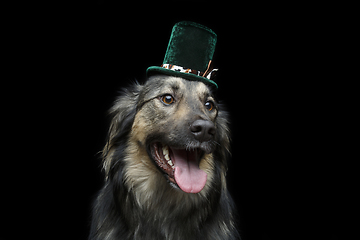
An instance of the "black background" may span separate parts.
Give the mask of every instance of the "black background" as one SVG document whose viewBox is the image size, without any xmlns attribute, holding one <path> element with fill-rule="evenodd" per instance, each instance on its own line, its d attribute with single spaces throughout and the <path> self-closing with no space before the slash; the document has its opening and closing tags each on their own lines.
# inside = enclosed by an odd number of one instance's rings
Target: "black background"
<svg viewBox="0 0 360 240">
<path fill-rule="evenodd" d="M 194 21 L 207 26 L 217 32 L 218 40 L 213 63 L 219 70 L 217 82 L 219 86 L 219 98 L 226 104 L 231 115 L 232 151 L 227 178 L 230 192 L 236 202 L 239 218 L 239 229 L 243 240 L 267 239 L 341 239 L 344 233 L 342 224 L 341 177 L 344 173 L 338 165 L 339 150 L 333 147 L 332 141 L 337 133 L 332 127 L 337 120 L 338 94 L 333 77 L 339 74 L 328 64 L 337 52 L 328 51 L 336 40 L 332 30 L 337 27 L 337 11 L 328 14 L 325 6 L 289 6 L 212 3 L 201 1 L 162 2 L 145 4 L 138 2 L 122 4 L 116 1 L 89 1 L 70 4 L 52 4 L 38 9 L 33 5 L 19 24 L 15 55 L 20 62 L 25 80 L 15 84 L 14 100 L 21 102 L 11 109 L 18 115 L 16 126 L 23 134 L 11 141 L 29 147 L 21 158 L 24 163 L 20 170 L 25 177 L 23 186 L 10 185 L 16 199 L 17 213 L 8 218 L 11 226 L 18 226 L 5 231 L 6 239 L 22 235 L 48 239 L 86 239 L 89 232 L 91 204 L 102 184 L 100 151 L 104 145 L 110 120 L 106 114 L 121 89 L 136 80 L 144 82 L 146 67 L 161 65 L 173 25 L 180 20 Z M 32 191 L 30 196 L 24 193 L 20 189 Z M 10 152 L 16 155 L 19 151 L 17 147 Z"/>
</svg>

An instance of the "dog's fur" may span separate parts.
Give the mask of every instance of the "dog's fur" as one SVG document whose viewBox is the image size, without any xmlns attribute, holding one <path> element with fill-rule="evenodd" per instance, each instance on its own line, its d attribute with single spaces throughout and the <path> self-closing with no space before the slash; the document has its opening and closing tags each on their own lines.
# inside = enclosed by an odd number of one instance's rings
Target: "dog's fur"
<svg viewBox="0 0 360 240">
<path fill-rule="evenodd" d="M 103 165 L 105 173 L 105 184 L 94 203 L 91 230 L 89 240 L 113 240 L 117 239 L 156 240 L 205 240 L 240 239 L 234 220 L 234 204 L 227 190 L 225 177 L 227 169 L 226 158 L 229 152 L 230 141 L 227 116 L 221 104 L 217 103 L 213 90 L 202 82 L 190 81 L 180 78 L 161 75 L 157 75 L 149 78 L 144 85 L 135 84 L 131 87 L 123 91 L 122 95 L 118 98 L 111 110 L 112 120 L 107 143 L 103 151 Z M 151 155 L 150 144 L 155 141 L 165 143 L 171 146 L 181 147 L 190 150 L 198 148 L 203 150 L 203 154 L 199 164 L 200 169 L 207 173 L 207 180 L 204 188 L 198 193 L 187 193 L 176 187 L 154 161 Z M 197 118 L 213 122 L 216 130 L 213 140 L 205 142 L 198 142 L 189 131 L 189 127 Z M 173 105 L 167 105 L 160 101 L 163 94 L 171 94 L 177 100 Z M 210 111 L 204 107 L 204 103 L 210 99 L 214 104 L 214 109 Z"/>
</svg>

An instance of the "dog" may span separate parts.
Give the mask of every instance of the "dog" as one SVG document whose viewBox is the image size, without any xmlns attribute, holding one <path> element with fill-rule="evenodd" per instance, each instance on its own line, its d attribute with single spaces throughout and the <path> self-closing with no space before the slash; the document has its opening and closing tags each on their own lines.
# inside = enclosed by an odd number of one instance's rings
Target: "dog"
<svg viewBox="0 0 360 240">
<path fill-rule="evenodd" d="M 228 125 L 228 113 L 223 110 L 224 106 L 218 102 L 214 89 L 199 81 L 191 81 L 178 77 L 162 75 L 153 75 L 143 85 L 136 83 L 123 91 L 110 110 L 112 119 L 106 145 L 103 150 L 103 167 L 105 174 L 105 182 L 96 199 L 93 206 L 90 240 L 134 240 L 227 240 L 240 239 L 235 222 L 234 205 L 226 184 L 227 159 L 230 147 L 230 131 Z"/>
</svg>

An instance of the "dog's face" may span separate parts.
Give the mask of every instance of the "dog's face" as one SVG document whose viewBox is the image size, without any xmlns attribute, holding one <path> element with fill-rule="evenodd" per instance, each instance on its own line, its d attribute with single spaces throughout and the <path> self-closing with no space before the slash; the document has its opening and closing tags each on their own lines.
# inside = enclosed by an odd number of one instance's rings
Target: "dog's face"
<svg viewBox="0 0 360 240">
<path fill-rule="evenodd" d="M 221 112 L 211 89 L 202 82 L 190 81 L 178 77 L 162 76 L 152 76 L 146 83 L 134 96 L 136 96 L 136 110 L 131 129 L 126 159 L 128 170 L 126 177 L 132 188 L 137 178 L 155 178 L 150 176 L 149 172 L 166 179 L 171 186 L 187 193 L 198 193 L 213 180 L 214 168 L 214 161 L 213 152 L 222 145 L 228 151 L 229 139 L 226 119 L 221 116 Z M 118 104 L 122 106 L 127 103 L 119 99 Z M 118 108 L 115 104 L 113 112 Z"/>
<path fill-rule="evenodd" d="M 215 141 L 216 130 L 217 104 L 208 87 L 201 82 L 191 81 L 173 77 L 167 77 L 162 79 L 156 78 L 150 79 L 146 85 L 142 95 L 143 102 L 141 108 L 136 115 L 133 127 L 133 132 L 138 138 L 137 140 L 145 147 L 150 158 L 165 175 L 172 186 L 179 187 L 186 192 L 196 193 L 202 190 L 207 180 L 207 173 L 198 167 L 206 153 L 207 155 L 214 151 L 216 144 L 220 144 Z"/>
</svg>

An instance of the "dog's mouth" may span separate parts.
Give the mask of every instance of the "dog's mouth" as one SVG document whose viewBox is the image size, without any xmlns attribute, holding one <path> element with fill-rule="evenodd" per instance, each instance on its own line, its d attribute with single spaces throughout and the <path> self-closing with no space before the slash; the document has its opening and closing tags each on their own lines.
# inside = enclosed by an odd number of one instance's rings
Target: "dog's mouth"
<svg viewBox="0 0 360 240">
<path fill-rule="evenodd" d="M 181 149 L 169 147 L 170 146 L 157 142 L 150 144 L 151 155 L 155 163 L 166 175 L 168 179 L 173 186 L 178 187 L 185 192 L 190 193 L 197 193 L 201 191 L 204 187 L 206 183 L 207 178 L 207 174 L 202 170 L 199 167 L 200 160 L 204 153 L 200 148 L 190 149 L 192 150 Z"/>
</svg>

